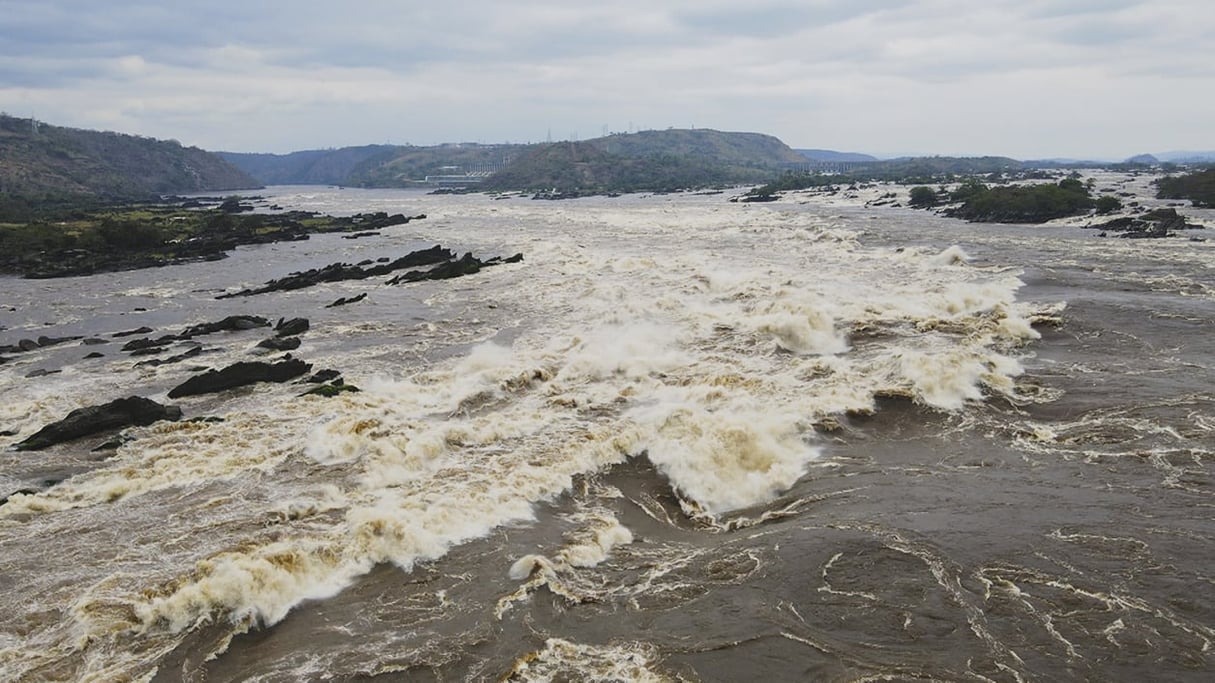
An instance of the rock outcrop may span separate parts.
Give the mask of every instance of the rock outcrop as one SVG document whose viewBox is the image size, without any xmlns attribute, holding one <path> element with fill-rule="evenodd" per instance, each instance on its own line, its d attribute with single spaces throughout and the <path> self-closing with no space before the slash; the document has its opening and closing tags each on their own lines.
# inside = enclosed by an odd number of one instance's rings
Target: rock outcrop
<svg viewBox="0 0 1215 683">
<path fill-rule="evenodd" d="M 214 393 L 261 382 L 284 382 L 309 372 L 311 368 L 310 364 L 298 359 L 288 359 L 276 363 L 258 362 L 239 362 L 219 370 L 210 370 L 200 375 L 192 377 L 168 392 L 170 398 Z"/>
<path fill-rule="evenodd" d="M 145 426 L 161 420 L 177 421 L 183 414 L 178 406 L 163 405 L 149 399 L 134 396 L 114 400 L 105 404 L 76 409 L 61 420 L 46 426 L 16 445 L 17 450 L 27 451 L 41 450 L 53 445 L 106 431 L 132 426 Z"/>
</svg>

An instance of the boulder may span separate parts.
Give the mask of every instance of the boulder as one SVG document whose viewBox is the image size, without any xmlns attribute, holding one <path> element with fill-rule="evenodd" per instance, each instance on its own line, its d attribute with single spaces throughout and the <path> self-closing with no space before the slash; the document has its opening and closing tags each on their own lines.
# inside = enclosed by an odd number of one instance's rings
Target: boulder
<svg viewBox="0 0 1215 683">
<path fill-rule="evenodd" d="M 311 365 L 299 359 L 287 359 L 277 363 L 257 362 L 239 362 L 220 370 L 211 370 L 191 378 L 169 391 L 168 396 L 172 398 L 218 392 L 260 382 L 283 382 L 309 372 Z"/>
<path fill-rule="evenodd" d="M 117 338 L 151 333 L 154 329 L 144 326 L 134 329 L 115 333 L 110 336 Z"/>
<path fill-rule="evenodd" d="M 258 343 L 256 347 L 279 351 L 289 351 L 298 348 L 301 344 L 301 340 L 297 337 L 274 337 L 268 338 Z"/>
<path fill-rule="evenodd" d="M 310 326 L 309 320 L 305 318 L 294 318 L 287 320 L 280 318 L 274 329 L 277 337 L 286 337 L 300 334 L 308 330 Z"/>
<path fill-rule="evenodd" d="M 137 352 L 152 349 L 160 349 L 180 339 L 175 335 L 166 335 L 155 339 L 145 337 L 133 340 L 128 342 L 121 347 L 121 351 L 128 352 Z"/>
<path fill-rule="evenodd" d="M 364 300 L 367 295 L 365 292 L 356 296 L 348 298 L 344 297 L 337 300 L 332 303 L 325 306 L 327 308 L 337 307 L 358 302 Z"/>
<path fill-rule="evenodd" d="M 219 321 L 199 324 L 188 327 L 180 333 L 179 337 L 186 338 L 223 331 L 240 331 L 270 326 L 269 320 L 260 316 L 250 315 L 231 315 Z"/>
<path fill-rule="evenodd" d="M 338 371 L 333 369 L 325 369 L 317 372 L 311 376 L 306 381 L 309 383 L 323 383 L 340 378 L 342 374 Z"/>
<path fill-rule="evenodd" d="M 203 347 L 200 345 L 188 349 L 183 352 L 164 359 L 154 359 L 137 362 L 134 367 L 149 366 L 155 367 L 162 365 L 176 363 L 193 357 L 199 355 L 203 352 Z M 136 352 L 131 354 L 133 356 L 140 352 Z M 158 352 L 164 349 L 157 349 Z"/>
<path fill-rule="evenodd" d="M 81 408 L 71 411 L 64 419 L 46 426 L 16 445 L 17 450 L 27 451 L 44 449 L 50 446 L 105 431 L 137 425 L 141 426 L 148 425 L 160 420 L 178 421 L 182 414 L 179 406 L 163 405 L 149 399 L 133 396 L 114 400 L 105 404 Z"/>
</svg>

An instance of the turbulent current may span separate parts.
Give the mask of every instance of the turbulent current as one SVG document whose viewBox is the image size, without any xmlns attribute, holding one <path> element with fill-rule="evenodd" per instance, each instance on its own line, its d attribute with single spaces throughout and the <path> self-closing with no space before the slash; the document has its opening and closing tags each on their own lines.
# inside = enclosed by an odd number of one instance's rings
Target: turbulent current
<svg viewBox="0 0 1215 683">
<path fill-rule="evenodd" d="M 59 280 L 0 280 L 0 341 L 81 335 L 110 343 L 64 343 L 6 357 L 0 378 L 0 679 L 12 681 L 898 681 L 1211 680 L 1215 675 L 1215 396 L 1215 241 L 1106 239 L 1076 225 L 974 225 L 908 209 L 864 206 L 865 197 L 794 196 L 770 205 L 729 203 L 726 195 L 629 196 L 556 202 L 281 186 L 262 193 L 267 203 L 344 215 L 373 211 L 430 216 L 356 240 L 320 234 L 307 241 L 241 248 L 222 261 Z M 311 320 L 293 356 L 338 372 L 361 392 L 300 397 L 309 385 L 270 382 L 216 394 L 169 399 L 166 392 L 200 370 L 283 355 L 257 347 L 267 329 L 213 333 L 167 349 L 166 356 L 197 348 L 185 362 L 137 365 L 114 334 L 146 326 L 157 336 L 236 313 Z M 214 297 L 312 267 L 401 255 L 436 244 L 482 257 L 522 253 L 525 259 L 453 280 L 386 285 L 387 276 L 219 301 Z M 180 406 L 186 419 L 124 429 L 117 449 L 93 450 L 112 433 L 25 453 L 11 447 L 74 409 L 134 395 Z M 1102 178 L 1147 193 L 1146 179 Z M 366 293 L 366 299 L 331 309 L 328 303 Z M 1212 212 L 1182 211 L 1213 226 Z"/>
</svg>

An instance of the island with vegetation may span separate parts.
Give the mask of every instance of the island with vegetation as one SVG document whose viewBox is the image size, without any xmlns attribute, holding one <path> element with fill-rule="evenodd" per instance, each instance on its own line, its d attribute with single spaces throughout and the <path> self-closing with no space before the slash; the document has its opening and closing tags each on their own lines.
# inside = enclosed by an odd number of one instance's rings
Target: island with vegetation
<svg viewBox="0 0 1215 683">
<path fill-rule="evenodd" d="M 46 207 L 33 220 L 13 222 L 0 218 L 0 273 L 39 278 L 83 275 L 224 258 L 231 250 L 240 245 L 305 240 L 313 233 L 342 232 L 357 235 L 420 218 L 382 212 L 336 218 L 302 211 L 252 213 L 250 198 L 177 198 L 106 205 L 100 204 Z"/>
<path fill-rule="evenodd" d="M 1157 181 L 1158 192 L 1157 197 L 1163 199 L 1189 199 L 1194 207 L 1215 208 L 1215 168 L 1209 168 L 1204 170 L 1177 176 L 1167 176 Z"/>
</svg>

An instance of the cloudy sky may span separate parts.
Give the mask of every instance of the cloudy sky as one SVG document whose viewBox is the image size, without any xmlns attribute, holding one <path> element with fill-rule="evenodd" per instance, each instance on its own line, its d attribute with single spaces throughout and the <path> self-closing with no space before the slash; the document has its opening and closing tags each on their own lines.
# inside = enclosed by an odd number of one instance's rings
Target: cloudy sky
<svg viewBox="0 0 1215 683">
<path fill-rule="evenodd" d="M 878 154 L 999 154 L 1018 158 L 1065 157 L 1120 159 L 1138 153 L 1215 147 L 1215 0 L 430 0 L 269 1 L 265 0 L 0 0 L 0 110 L 54 124 L 177 139 L 210 150 L 274 152 L 374 143 L 519 142 L 598 137 L 605 131 L 699 127 L 769 133 L 796 147 L 813 147 Z"/>
</svg>

